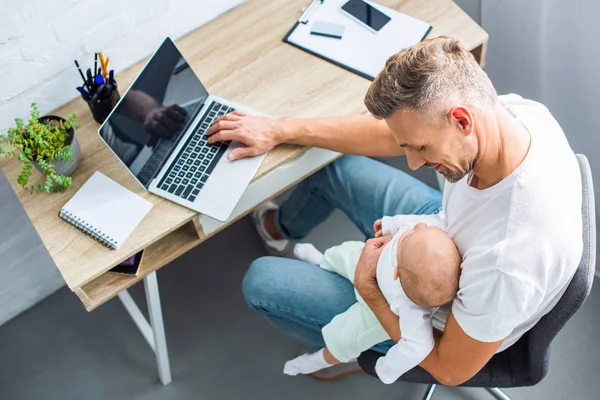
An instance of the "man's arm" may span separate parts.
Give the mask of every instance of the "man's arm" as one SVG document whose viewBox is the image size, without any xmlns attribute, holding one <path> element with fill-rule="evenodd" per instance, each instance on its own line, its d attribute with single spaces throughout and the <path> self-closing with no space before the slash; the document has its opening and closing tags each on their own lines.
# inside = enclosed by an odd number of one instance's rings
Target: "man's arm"
<svg viewBox="0 0 600 400">
<path fill-rule="evenodd" d="M 442 383 L 447 386 L 454 386 L 462 384 L 477 374 L 489 361 L 504 341 L 504 339 L 496 342 L 484 342 L 478 341 L 472 338 L 465 333 L 451 313 L 448 318 L 444 332 L 435 331 L 436 341 L 434 348 L 429 355 L 420 365 Z"/>
<path fill-rule="evenodd" d="M 462 329 L 452 314 L 450 314 L 444 332 L 434 331 L 435 341 L 434 349 L 420 365 L 442 384 L 446 386 L 454 386 L 462 384 L 471 378 L 484 367 L 502 344 L 503 340 L 489 343 L 477 341 L 468 336 Z M 397 343 L 401 337 L 399 322 L 399 317 L 393 313 L 375 281 L 364 281 L 356 286 L 358 291 L 393 341 Z"/>
<path fill-rule="evenodd" d="M 377 119 L 368 114 L 309 119 L 294 119 L 284 120 L 283 141 L 287 143 L 323 148 L 343 153 L 367 156 L 377 156 L 381 157 L 403 155 L 404 149 L 399 147 L 385 121 Z"/>
<path fill-rule="evenodd" d="M 384 120 L 378 120 L 369 114 L 307 119 L 275 119 L 259 116 L 248 115 L 241 112 L 233 112 L 217 120 L 207 132 L 210 143 L 229 140 L 240 141 L 249 147 L 234 150 L 233 155 L 234 159 L 262 154 L 270 150 L 278 144 L 287 143 L 327 149 L 347 154 L 381 157 L 403 155 L 405 150 L 398 146 L 389 128 Z"/>
</svg>

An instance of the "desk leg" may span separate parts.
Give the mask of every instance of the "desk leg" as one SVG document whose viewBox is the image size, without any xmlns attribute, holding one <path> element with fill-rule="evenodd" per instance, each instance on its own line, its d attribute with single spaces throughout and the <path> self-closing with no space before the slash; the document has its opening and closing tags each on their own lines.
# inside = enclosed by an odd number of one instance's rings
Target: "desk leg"
<svg viewBox="0 0 600 400">
<path fill-rule="evenodd" d="M 156 355 L 157 364 L 160 381 L 164 385 L 171 383 L 171 376 L 162 313 L 156 274 L 156 271 L 144 277 L 144 282 L 147 301 L 150 319 L 150 324 L 145 318 L 133 299 L 126 290 L 122 291 L 118 295 L 124 306 Z"/>
<path fill-rule="evenodd" d="M 158 369 L 159 377 L 163 385 L 168 385 L 171 381 L 171 375 L 166 342 L 159 292 L 157 280 L 155 271 L 144 278 L 144 283 L 149 314 L 150 319 L 150 323 L 152 327 L 155 345 L 155 351 Z"/>
</svg>

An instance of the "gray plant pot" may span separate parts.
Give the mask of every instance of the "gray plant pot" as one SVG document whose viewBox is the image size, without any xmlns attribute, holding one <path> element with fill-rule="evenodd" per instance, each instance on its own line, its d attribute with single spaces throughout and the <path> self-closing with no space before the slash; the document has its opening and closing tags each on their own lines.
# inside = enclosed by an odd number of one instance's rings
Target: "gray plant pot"
<svg viewBox="0 0 600 400">
<path fill-rule="evenodd" d="M 67 144 L 71 146 L 72 161 L 68 162 L 56 161 L 52 162 L 55 167 L 55 171 L 57 175 L 71 176 L 75 172 L 78 167 L 81 160 L 81 150 L 76 136 L 73 128 L 71 130 Z M 63 117 L 54 116 L 50 115 L 41 117 L 40 120 L 45 120 L 49 119 L 60 120 L 64 121 Z M 33 162 L 34 165 L 37 170 L 43 173 L 42 169 L 37 162 Z"/>
</svg>

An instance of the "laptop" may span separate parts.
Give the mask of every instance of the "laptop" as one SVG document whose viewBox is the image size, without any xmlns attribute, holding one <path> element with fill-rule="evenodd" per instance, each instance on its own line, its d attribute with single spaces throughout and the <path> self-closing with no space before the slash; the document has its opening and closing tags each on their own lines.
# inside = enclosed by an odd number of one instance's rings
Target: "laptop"
<svg viewBox="0 0 600 400">
<path fill-rule="evenodd" d="M 99 134 L 102 139 L 143 187 L 157 195 L 221 221 L 227 220 L 264 159 L 264 155 L 230 162 L 226 156 L 234 149 L 244 145 L 238 142 L 222 142 L 211 145 L 207 143 L 206 131 L 217 118 L 236 110 L 254 114 L 260 113 L 222 98 L 210 95 L 181 54 L 171 39 L 167 38 L 158 49 L 99 129 Z"/>
</svg>

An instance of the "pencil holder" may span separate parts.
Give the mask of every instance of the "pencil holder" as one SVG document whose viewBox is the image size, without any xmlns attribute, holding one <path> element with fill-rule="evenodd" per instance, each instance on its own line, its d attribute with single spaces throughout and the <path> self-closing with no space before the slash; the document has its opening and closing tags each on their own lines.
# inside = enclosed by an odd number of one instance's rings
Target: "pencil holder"
<svg viewBox="0 0 600 400">
<path fill-rule="evenodd" d="M 104 97 L 97 95 L 92 96 L 91 100 L 87 102 L 89 106 L 93 116 L 94 120 L 100 124 L 102 124 L 106 119 L 120 99 L 120 95 L 116 84 L 114 84 L 112 90 L 108 96 Z"/>
</svg>

